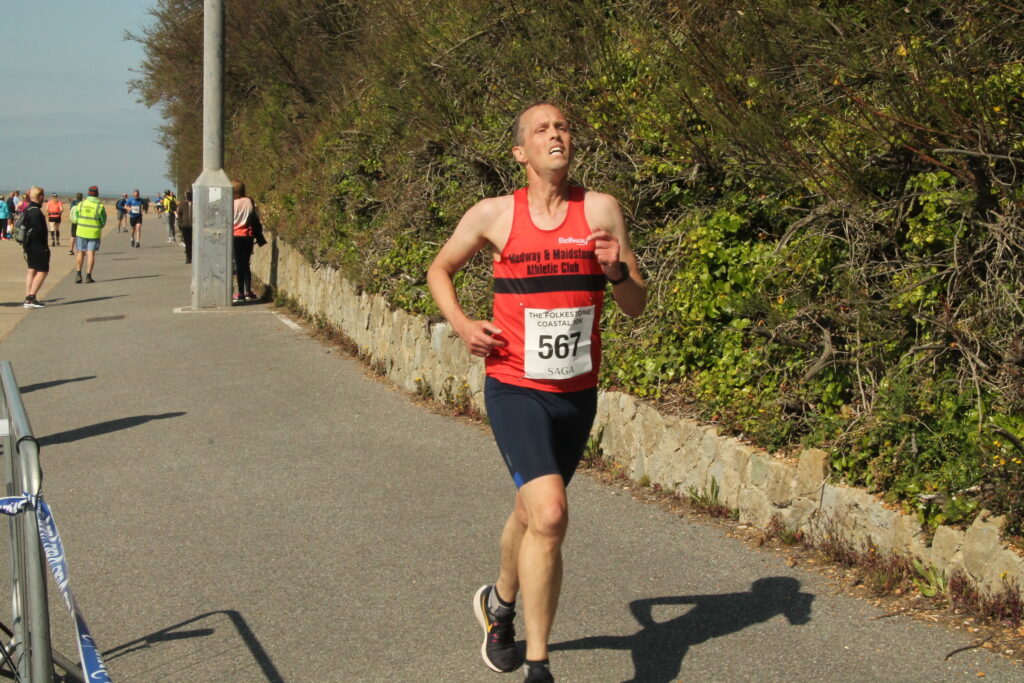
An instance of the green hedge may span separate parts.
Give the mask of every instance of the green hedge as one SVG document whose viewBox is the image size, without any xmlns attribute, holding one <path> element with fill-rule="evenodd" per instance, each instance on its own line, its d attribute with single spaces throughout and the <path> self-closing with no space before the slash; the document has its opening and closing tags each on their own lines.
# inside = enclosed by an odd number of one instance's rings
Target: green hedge
<svg viewBox="0 0 1024 683">
<path fill-rule="evenodd" d="M 525 104 L 542 99 L 562 104 L 572 120 L 578 147 L 575 181 L 620 197 L 651 292 L 648 314 L 635 323 L 608 306 L 605 383 L 686 410 L 774 450 L 813 444 L 830 449 L 838 478 L 882 492 L 928 523 L 968 520 L 981 504 L 1010 515 L 1021 532 L 1022 434 L 1022 207 L 1024 203 L 1024 49 L 1021 11 L 1006 3 L 923 0 L 909 3 L 755 0 L 718 3 L 586 0 L 540 7 L 526 2 L 269 0 L 259 3 L 228 0 L 228 172 L 245 179 L 277 230 L 315 261 L 341 265 L 352 280 L 413 312 L 438 315 L 425 287 L 424 270 L 463 212 L 481 197 L 510 191 L 523 181 L 509 154 L 511 119 Z M 163 0 L 142 35 L 148 54 L 135 87 L 146 102 L 163 107 L 172 167 L 185 185 L 198 173 L 200 2 Z M 489 264 L 481 257 L 458 277 L 462 300 L 473 315 L 489 315 Z"/>
</svg>

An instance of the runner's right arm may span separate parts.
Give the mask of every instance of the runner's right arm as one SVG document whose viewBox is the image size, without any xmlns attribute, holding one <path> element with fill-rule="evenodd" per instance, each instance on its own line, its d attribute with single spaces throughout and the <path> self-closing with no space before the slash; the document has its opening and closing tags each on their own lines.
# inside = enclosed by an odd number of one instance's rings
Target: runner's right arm
<svg viewBox="0 0 1024 683">
<path fill-rule="evenodd" d="M 453 280 L 454 276 L 466 263 L 489 243 L 487 236 L 500 212 L 500 205 L 494 199 L 481 201 L 466 212 L 451 236 L 438 253 L 427 272 L 427 281 L 430 291 L 442 314 L 461 338 L 471 354 L 485 358 L 496 348 L 505 346 L 506 342 L 495 337 L 502 332 L 491 321 L 470 319 L 465 313 L 458 301 Z"/>
</svg>

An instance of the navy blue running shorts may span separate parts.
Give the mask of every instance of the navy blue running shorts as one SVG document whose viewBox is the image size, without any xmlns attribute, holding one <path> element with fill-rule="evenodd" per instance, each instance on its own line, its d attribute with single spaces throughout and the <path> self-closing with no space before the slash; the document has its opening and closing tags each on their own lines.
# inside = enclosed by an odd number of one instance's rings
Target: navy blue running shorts
<svg viewBox="0 0 1024 683">
<path fill-rule="evenodd" d="M 491 377 L 485 379 L 485 405 L 494 436 L 517 489 L 531 480 L 545 475 L 560 474 L 567 486 L 584 452 L 596 414 L 597 388 L 567 393 L 547 392 L 503 383 Z"/>
</svg>

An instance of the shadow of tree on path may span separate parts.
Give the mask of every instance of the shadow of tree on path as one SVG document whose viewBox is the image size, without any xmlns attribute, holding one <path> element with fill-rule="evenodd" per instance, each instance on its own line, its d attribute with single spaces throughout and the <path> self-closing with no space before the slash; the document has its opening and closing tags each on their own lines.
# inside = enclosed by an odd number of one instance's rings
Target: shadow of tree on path
<svg viewBox="0 0 1024 683">
<path fill-rule="evenodd" d="M 115 278 L 103 279 L 102 282 L 113 282 L 126 280 L 141 279 L 146 279 L 150 278 L 163 277 L 159 274 L 152 274 L 150 275 L 145 275 L 131 276 Z"/>
<path fill-rule="evenodd" d="M 51 299 L 50 303 L 60 302 L 59 305 L 64 306 L 75 305 L 85 303 L 90 303 L 128 296 L 125 294 L 116 294 L 116 295 L 92 297 L 93 298 L 80 299 L 64 301 L 63 299 Z"/>
<path fill-rule="evenodd" d="M 48 381 L 19 387 L 20 394 L 24 394 L 36 391 L 50 388 L 68 383 L 85 381 L 95 379 L 95 375 L 91 376 L 85 376 L 74 378 Z"/>
<path fill-rule="evenodd" d="M 634 667 L 634 681 L 638 683 L 668 683 L 678 679 L 683 660 L 690 647 L 711 639 L 728 635 L 782 614 L 793 625 L 807 624 L 811 619 L 811 607 L 815 595 L 800 592 L 800 581 L 790 577 L 768 577 L 755 580 L 749 592 L 708 595 L 659 597 L 632 601 L 628 607 L 642 629 L 628 636 L 595 636 L 549 645 L 550 651 L 610 649 L 630 651 Z M 665 621 L 655 621 L 653 614 L 655 606 L 694 605 L 686 613 Z"/>
<path fill-rule="evenodd" d="M 49 435 L 36 437 L 40 447 L 66 443 L 130 428 L 155 420 L 168 419 L 183 416 L 187 412 L 180 411 L 154 415 L 142 415 L 116 419 Z"/>
</svg>

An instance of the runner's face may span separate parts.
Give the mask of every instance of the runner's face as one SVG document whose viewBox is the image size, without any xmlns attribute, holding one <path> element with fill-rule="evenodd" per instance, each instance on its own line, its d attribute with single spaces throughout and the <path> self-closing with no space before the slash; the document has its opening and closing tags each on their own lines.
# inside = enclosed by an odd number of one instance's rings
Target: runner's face
<svg viewBox="0 0 1024 683">
<path fill-rule="evenodd" d="M 537 170 L 554 170 L 567 167 L 571 160 L 573 151 L 569 124 L 560 110 L 552 105 L 539 105 L 527 111 L 520 119 L 520 137 L 523 143 L 513 148 L 514 157 L 521 163 L 527 163 Z"/>
</svg>

